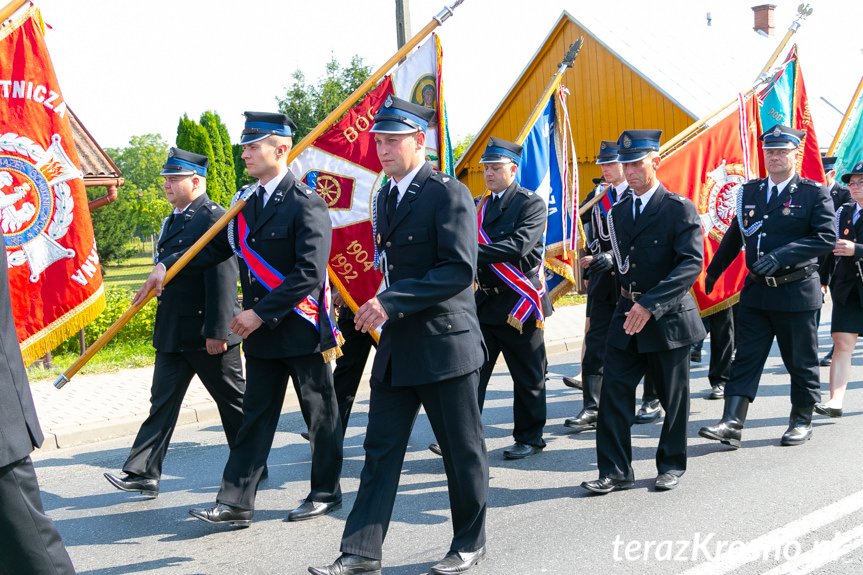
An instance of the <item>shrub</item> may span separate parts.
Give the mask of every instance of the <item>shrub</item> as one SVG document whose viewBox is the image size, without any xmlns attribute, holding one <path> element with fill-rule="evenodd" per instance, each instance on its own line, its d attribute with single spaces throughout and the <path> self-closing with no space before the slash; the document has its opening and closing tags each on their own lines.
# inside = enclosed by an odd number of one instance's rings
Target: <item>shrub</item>
<svg viewBox="0 0 863 575">
<path fill-rule="evenodd" d="M 110 287 L 105 290 L 106 304 L 105 309 L 95 320 L 85 327 L 85 339 L 88 346 L 101 336 L 123 313 L 129 309 L 134 292 L 119 287 Z M 155 320 L 157 301 L 153 297 L 105 346 L 110 347 L 124 342 L 139 341 L 151 341 Z M 55 349 L 54 353 L 72 352 L 76 354 L 79 350 L 78 335 L 76 334 Z"/>
</svg>

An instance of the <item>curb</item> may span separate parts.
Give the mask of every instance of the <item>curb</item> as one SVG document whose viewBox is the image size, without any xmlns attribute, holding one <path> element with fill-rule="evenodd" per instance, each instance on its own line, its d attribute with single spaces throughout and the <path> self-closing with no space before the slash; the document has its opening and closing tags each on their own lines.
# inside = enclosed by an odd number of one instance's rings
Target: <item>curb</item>
<svg viewBox="0 0 863 575">
<path fill-rule="evenodd" d="M 119 438 L 136 435 L 141 425 L 148 415 L 148 411 L 118 418 L 52 429 L 42 429 L 45 439 L 39 452 L 47 452 Z M 177 425 L 206 424 L 220 421 L 219 411 L 215 403 L 211 400 L 192 404 L 184 404 L 179 413 Z M 580 352 L 583 339 L 583 334 L 575 337 L 552 341 L 546 344 L 547 355 L 576 351 Z M 369 361 L 358 391 L 358 396 L 369 392 L 370 363 Z M 291 386 L 286 394 L 284 407 L 295 408 L 299 406 L 296 395 L 290 392 Z M 505 364 L 502 354 L 496 364 Z"/>
</svg>

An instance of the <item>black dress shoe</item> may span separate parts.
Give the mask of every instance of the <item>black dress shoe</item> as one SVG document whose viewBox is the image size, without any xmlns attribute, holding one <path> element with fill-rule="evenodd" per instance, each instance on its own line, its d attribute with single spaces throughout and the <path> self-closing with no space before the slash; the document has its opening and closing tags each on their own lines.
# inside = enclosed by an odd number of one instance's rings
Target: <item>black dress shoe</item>
<svg viewBox="0 0 863 575">
<path fill-rule="evenodd" d="M 433 453 L 439 456 L 442 456 L 442 451 L 440 445 L 436 443 L 433 443 L 428 446 L 429 450 Z"/>
<path fill-rule="evenodd" d="M 343 554 L 332 564 L 324 567 L 309 567 L 308 570 L 312 575 L 358 575 L 362 574 L 375 575 L 381 575 L 381 561 L 368 558 L 357 555 Z"/>
<path fill-rule="evenodd" d="M 650 423 L 656 420 L 660 417 L 662 412 L 660 403 L 658 399 L 655 400 L 643 402 L 635 417 L 634 424 L 643 424 Z"/>
<path fill-rule="evenodd" d="M 159 479 L 146 478 L 138 475 L 126 473 L 122 478 L 106 472 L 103 476 L 114 486 L 120 490 L 130 492 L 140 492 L 141 495 L 154 498 L 158 495 L 160 483 Z"/>
<path fill-rule="evenodd" d="M 655 481 L 655 486 L 656 490 L 661 491 L 666 491 L 671 490 L 677 487 L 679 483 L 679 477 L 676 476 L 669 473 L 663 473 L 658 475 Z"/>
<path fill-rule="evenodd" d="M 634 481 L 613 479 L 609 477 L 602 477 L 597 480 L 582 482 L 581 487 L 595 493 L 604 494 L 619 490 L 625 490 L 634 486 Z"/>
<path fill-rule="evenodd" d="M 702 351 L 700 350 L 693 349 L 690 353 L 690 358 L 691 362 L 698 363 L 700 363 L 702 358 Z"/>
<path fill-rule="evenodd" d="M 789 420 L 789 426 L 781 438 L 781 445 L 786 446 L 793 446 L 800 445 L 811 439 L 812 433 L 812 415 L 814 410 L 814 406 L 799 407 L 800 406 L 792 406 L 791 413 Z"/>
<path fill-rule="evenodd" d="M 542 451 L 543 447 L 542 447 L 516 442 L 515 444 L 503 452 L 504 459 L 521 459 L 533 455 Z"/>
<path fill-rule="evenodd" d="M 311 440 L 310 439 L 310 437 L 308 431 L 304 431 L 300 433 L 301 437 L 307 441 Z"/>
<path fill-rule="evenodd" d="M 213 508 L 194 508 L 189 510 L 189 514 L 196 518 L 211 524 L 223 524 L 227 523 L 233 526 L 240 527 L 247 527 L 251 524 L 254 512 L 253 510 L 246 510 L 224 504 L 218 503 Z"/>
<path fill-rule="evenodd" d="M 569 418 L 565 420 L 564 425 L 579 432 L 588 430 L 595 429 L 598 415 L 598 412 L 593 410 L 583 410 L 574 418 Z"/>
<path fill-rule="evenodd" d="M 709 395 L 708 394 L 708 399 L 712 400 L 723 399 L 724 397 L 724 384 L 716 384 L 711 386 L 711 391 Z"/>
<path fill-rule="evenodd" d="M 583 389 L 583 385 L 581 380 L 577 378 L 563 377 L 563 383 L 570 388 Z"/>
<path fill-rule="evenodd" d="M 833 408 L 821 403 L 816 403 L 814 407 L 814 411 L 819 414 L 834 418 L 841 418 L 843 414 L 843 408 Z"/>
<path fill-rule="evenodd" d="M 313 519 L 332 512 L 341 508 L 342 502 L 341 498 L 332 502 L 323 502 L 306 499 L 302 505 L 292 511 L 288 514 L 287 521 L 299 521 Z"/>
<path fill-rule="evenodd" d="M 455 575 L 467 572 L 484 558 L 486 554 L 485 545 L 476 551 L 470 552 L 460 552 L 450 551 L 442 561 L 430 568 L 429 575 Z"/>
</svg>

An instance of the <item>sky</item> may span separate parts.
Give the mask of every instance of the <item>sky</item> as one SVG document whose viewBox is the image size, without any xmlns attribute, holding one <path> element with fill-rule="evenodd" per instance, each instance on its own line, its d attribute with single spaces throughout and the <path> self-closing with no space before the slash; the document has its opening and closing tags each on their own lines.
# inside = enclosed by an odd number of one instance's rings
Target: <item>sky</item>
<svg viewBox="0 0 863 575">
<path fill-rule="evenodd" d="M 355 54 L 376 70 L 396 51 L 395 0 L 245 0 L 241 2 L 220 0 L 35 0 L 49 26 L 47 42 L 65 100 L 102 147 L 123 147 L 132 136 L 156 132 L 173 146 L 179 119 L 184 113 L 197 121 L 204 110 L 216 110 L 228 127 L 233 142 L 239 140 L 244 110 L 277 111 L 276 97 L 285 95 L 293 70 L 302 70 L 309 84 L 324 75 L 325 64 L 333 57 L 345 66 Z M 618 18 L 631 26 L 648 26 L 662 33 L 705 26 L 708 11 L 716 25 L 739 23 L 751 31 L 753 20 L 751 8 L 760 0 L 614 0 L 602 2 L 578 0 L 466 0 L 438 30 L 442 41 L 444 93 L 453 140 L 478 132 L 528 64 L 564 10 L 577 18 L 584 13 L 608 20 Z M 814 11 L 795 36 L 809 93 L 828 93 L 832 104 L 844 112 L 863 73 L 863 34 L 859 34 L 863 5 L 859 0 L 810 0 Z M 421 30 L 450 0 L 409 0 L 412 33 Z M 792 21 L 800 1 L 775 0 L 776 44 Z"/>
</svg>

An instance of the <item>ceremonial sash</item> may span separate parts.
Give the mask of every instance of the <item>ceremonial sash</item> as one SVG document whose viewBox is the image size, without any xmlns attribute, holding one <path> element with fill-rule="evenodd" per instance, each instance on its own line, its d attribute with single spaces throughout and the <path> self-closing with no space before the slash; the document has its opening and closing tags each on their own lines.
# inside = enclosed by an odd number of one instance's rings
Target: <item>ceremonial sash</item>
<svg viewBox="0 0 863 575">
<path fill-rule="evenodd" d="M 271 291 L 280 285 L 285 277 L 267 262 L 249 246 L 247 241 L 249 230 L 242 211 L 237 216 L 241 255 L 250 271 L 267 290 Z M 329 280 L 325 275 L 323 290 L 324 307 L 323 312 L 327 322 L 326 334 L 321 339 L 321 351 L 325 361 L 329 362 L 342 355 L 339 345 L 345 341 L 335 323 L 330 320 L 330 304 L 331 298 Z M 318 333 L 321 333 L 320 319 L 321 311 L 318 301 L 309 294 L 293 309 L 295 313 L 313 325 Z"/>
<path fill-rule="evenodd" d="M 541 271 L 543 266 L 541 264 L 537 273 L 541 288 L 536 288 L 527 276 L 509 262 L 489 264 L 492 271 L 505 283 L 521 296 L 507 318 L 507 323 L 522 332 L 524 323 L 533 314 L 536 318 L 536 326 L 544 330 L 544 317 L 541 300 L 545 292 L 545 284 Z M 488 206 L 488 201 L 478 212 L 478 240 L 480 245 L 488 245 L 492 243 L 489 237 L 483 229 L 483 223 L 485 212 Z"/>
<path fill-rule="evenodd" d="M 599 207 L 602 212 L 603 216 L 606 216 L 613 205 L 614 201 L 612 195 L 614 191 L 614 187 L 610 184 L 606 184 L 602 187 L 605 187 L 605 193 L 601 200 L 598 203 Z"/>
</svg>

